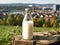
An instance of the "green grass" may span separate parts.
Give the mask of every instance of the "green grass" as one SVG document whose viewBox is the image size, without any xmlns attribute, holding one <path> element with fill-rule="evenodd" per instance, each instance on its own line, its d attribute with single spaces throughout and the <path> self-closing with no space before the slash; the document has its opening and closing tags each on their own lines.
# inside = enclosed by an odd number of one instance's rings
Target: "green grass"
<svg viewBox="0 0 60 45">
<path fill-rule="evenodd" d="M 7 45 L 5 44 L 12 40 L 13 35 L 14 36 L 22 33 L 22 27 L 20 26 L 14 26 L 4 25 L 0 25 L 0 45 Z M 53 30 L 57 30 L 57 28 L 44 28 L 38 27 L 34 27 L 34 30 L 35 32 L 40 31 L 38 32 L 43 31 L 48 31 Z"/>
<path fill-rule="evenodd" d="M 53 30 L 57 31 L 59 29 L 57 28 L 50 28 L 46 27 L 48 28 L 38 27 L 34 27 L 34 31 L 37 32 L 41 32 Z"/>
<path fill-rule="evenodd" d="M 5 44 L 12 40 L 12 37 L 15 35 L 21 34 L 21 29 L 22 31 L 21 26 L 10 26 L 4 25 L 0 25 L 0 45 L 7 45 Z"/>
</svg>

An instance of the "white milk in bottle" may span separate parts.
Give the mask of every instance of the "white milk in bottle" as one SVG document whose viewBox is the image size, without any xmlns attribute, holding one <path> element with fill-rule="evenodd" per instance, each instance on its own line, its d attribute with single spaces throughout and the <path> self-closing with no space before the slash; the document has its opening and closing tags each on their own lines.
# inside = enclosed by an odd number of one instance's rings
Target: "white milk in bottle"
<svg viewBox="0 0 60 45">
<path fill-rule="evenodd" d="M 32 39 L 33 37 L 33 21 L 31 16 L 28 12 L 28 8 L 26 9 L 25 10 L 25 16 L 23 20 L 22 27 L 22 38 L 25 39 Z"/>
</svg>

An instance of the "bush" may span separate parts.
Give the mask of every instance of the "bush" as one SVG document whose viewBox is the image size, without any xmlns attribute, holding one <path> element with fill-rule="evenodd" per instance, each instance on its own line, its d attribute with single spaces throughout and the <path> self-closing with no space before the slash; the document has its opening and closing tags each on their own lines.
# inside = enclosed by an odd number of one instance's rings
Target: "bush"
<svg viewBox="0 0 60 45">
<path fill-rule="evenodd" d="M 59 18 L 55 16 L 54 16 L 52 20 L 51 21 L 51 27 L 58 27 L 59 23 Z"/>
<path fill-rule="evenodd" d="M 7 24 L 10 25 L 22 25 L 23 17 L 24 16 L 17 15 L 13 16 L 15 15 L 10 15 L 7 20 Z"/>
<path fill-rule="evenodd" d="M 14 25 L 14 15 L 10 15 L 7 20 L 7 24 L 12 25 Z"/>
<path fill-rule="evenodd" d="M 54 19 L 53 27 L 58 27 L 59 23 L 58 24 L 58 19 L 56 19 L 55 21 Z"/>
<path fill-rule="evenodd" d="M 43 19 L 45 18 L 35 18 L 33 19 L 34 23 L 34 26 L 42 27 L 43 24 L 45 20 Z"/>
<path fill-rule="evenodd" d="M 0 19 L 0 25 L 3 25 L 4 23 L 2 19 Z"/>
<path fill-rule="evenodd" d="M 14 19 L 14 25 L 18 25 L 17 22 L 17 16 L 15 14 Z"/>
<path fill-rule="evenodd" d="M 38 26 L 37 21 L 38 19 L 37 18 L 33 18 L 34 26 Z"/>
<path fill-rule="evenodd" d="M 24 16 L 17 16 L 16 21 L 17 19 L 17 24 L 20 25 L 22 25 L 23 17 Z"/>
<path fill-rule="evenodd" d="M 47 24 L 45 23 L 44 22 L 43 27 L 47 27 Z"/>
<path fill-rule="evenodd" d="M 3 20 L 3 25 L 7 25 L 7 22 L 5 21 L 7 21 L 4 17 Z"/>
<path fill-rule="evenodd" d="M 39 18 L 37 22 L 39 25 L 37 26 L 42 27 L 45 21 L 44 18 Z"/>
<path fill-rule="evenodd" d="M 60 17 L 53 16 L 50 21 L 49 17 L 47 20 L 43 18 L 33 18 L 34 24 L 34 26 L 41 27 L 59 27 L 60 21 Z M 21 15 L 9 15 L 7 20 L 7 22 L 5 18 L 1 19 L 0 20 L 0 25 L 3 25 L 1 24 L 5 25 L 7 23 L 9 25 L 22 25 L 23 17 L 25 16 Z"/>
<path fill-rule="evenodd" d="M 49 19 L 48 20 L 44 22 L 43 27 L 51 27 L 51 23 Z"/>
<path fill-rule="evenodd" d="M 53 16 L 51 20 L 48 18 L 47 20 L 43 18 L 33 18 L 34 24 L 34 26 L 41 27 L 56 27 L 54 28 L 59 27 L 60 19 L 59 17 Z"/>
</svg>

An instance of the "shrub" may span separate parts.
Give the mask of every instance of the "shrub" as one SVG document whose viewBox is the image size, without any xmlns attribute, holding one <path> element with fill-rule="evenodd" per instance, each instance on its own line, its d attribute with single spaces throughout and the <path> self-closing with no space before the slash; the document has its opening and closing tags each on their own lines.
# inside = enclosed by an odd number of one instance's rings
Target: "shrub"
<svg viewBox="0 0 60 45">
<path fill-rule="evenodd" d="M 59 18 L 54 16 L 52 20 L 51 21 L 51 27 L 58 27 L 59 23 Z"/>
<path fill-rule="evenodd" d="M 34 26 L 42 27 L 42 26 L 44 22 L 44 18 L 35 18 L 33 19 L 34 23 Z"/>
<path fill-rule="evenodd" d="M 17 19 L 17 24 L 20 25 L 22 25 L 23 17 L 24 16 L 17 16 L 16 21 Z"/>
<path fill-rule="evenodd" d="M 7 20 L 7 24 L 12 25 L 14 25 L 14 15 L 10 15 Z"/>
<path fill-rule="evenodd" d="M 49 18 L 48 20 L 44 22 L 43 27 L 51 27 L 51 24 Z"/>
<path fill-rule="evenodd" d="M 0 25 L 2 25 L 4 23 L 2 19 L 0 19 Z"/>
<path fill-rule="evenodd" d="M 37 22 L 37 18 L 33 18 L 34 26 L 38 26 Z"/>
<path fill-rule="evenodd" d="M 54 19 L 53 27 L 58 27 L 59 23 L 58 24 L 58 19 L 56 19 L 55 21 Z"/>
<path fill-rule="evenodd" d="M 58 29 L 60 26 L 60 17 L 58 17 Z"/>
<path fill-rule="evenodd" d="M 39 25 L 37 26 L 42 27 L 45 21 L 44 18 L 39 18 L 37 22 Z"/>
<path fill-rule="evenodd" d="M 6 25 L 7 24 L 6 20 L 7 21 L 4 17 L 3 20 L 3 25 Z"/>
<path fill-rule="evenodd" d="M 24 16 L 16 15 L 10 15 L 7 20 L 7 24 L 10 25 L 22 25 L 23 17 Z"/>
<path fill-rule="evenodd" d="M 45 23 L 44 22 L 43 27 L 47 27 L 47 24 Z"/>
<path fill-rule="evenodd" d="M 17 16 L 15 14 L 14 19 L 14 25 L 18 25 L 17 22 Z"/>
</svg>

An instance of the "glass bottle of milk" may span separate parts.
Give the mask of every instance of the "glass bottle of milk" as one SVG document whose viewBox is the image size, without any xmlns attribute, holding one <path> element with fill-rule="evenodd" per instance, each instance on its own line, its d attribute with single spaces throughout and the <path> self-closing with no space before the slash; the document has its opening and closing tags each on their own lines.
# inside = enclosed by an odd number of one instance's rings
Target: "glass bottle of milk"
<svg viewBox="0 0 60 45">
<path fill-rule="evenodd" d="M 29 13 L 28 10 L 30 9 L 26 8 L 25 11 L 25 16 L 23 20 L 22 27 L 22 38 L 25 39 L 32 39 L 33 37 L 33 22 L 32 17 Z"/>
</svg>

